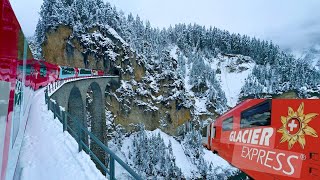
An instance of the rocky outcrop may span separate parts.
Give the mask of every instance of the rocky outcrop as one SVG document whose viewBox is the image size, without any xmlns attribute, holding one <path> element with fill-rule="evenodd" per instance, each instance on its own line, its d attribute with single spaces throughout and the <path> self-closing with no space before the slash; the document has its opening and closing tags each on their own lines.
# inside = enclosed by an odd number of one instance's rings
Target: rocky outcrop
<svg viewBox="0 0 320 180">
<path fill-rule="evenodd" d="M 86 68 L 99 69 L 105 70 L 107 74 L 115 75 L 119 75 L 123 84 L 111 83 L 106 92 L 106 109 L 112 112 L 116 124 L 119 124 L 126 128 L 127 132 L 135 130 L 135 125 L 139 123 L 144 123 L 147 130 L 152 130 L 159 128 L 172 135 L 176 134 L 176 128 L 192 118 L 192 114 L 189 108 L 184 107 L 178 98 L 169 98 L 174 92 L 172 85 L 175 81 L 168 77 L 159 79 L 159 91 L 153 91 L 148 88 L 149 78 L 145 76 L 147 72 L 150 77 L 150 73 L 157 74 L 157 72 L 147 68 L 143 58 L 138 55 L 120 38 L 105 30 L 104 31 L 100 28 L 92 28 L 87 33 L 80 35 L 74 35 L 71 28 L 64 26 L 59 27 L 46 33 L 46 39 L 42 45 L 44 58 L 51 63 L 67 66 Z M 150 93 L 142 94 L 138 92 L 144 89 Z M 125 83 L 130 87 L 128 89 L 121 87 Z M 160 100 L 159 97 L 164 97 L 169 99 Z"/>
</svg>

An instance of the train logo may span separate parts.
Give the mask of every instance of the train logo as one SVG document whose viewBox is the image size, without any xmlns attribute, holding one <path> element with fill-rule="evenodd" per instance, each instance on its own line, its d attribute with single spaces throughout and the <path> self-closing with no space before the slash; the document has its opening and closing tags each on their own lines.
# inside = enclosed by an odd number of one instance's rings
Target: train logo
<svg viewBox="0 0 320 180">
<path fill-rule="evenodd" d="M 277 132 L 282 133 L 282 136 L 279 143 L 288 142 L 288 149 L 290 150 L 296 142 L 300 142 L 299 143 L 303 150 L 307 142 L 306 141 L 305 136 L 308 135 L 314 137 L 318 137 L 317 133 L 313 128 L 308 125 L 308 123 L 316 117 L 319 115 L 315 113 L 304 114 L 304 104 L 302 101 L 296 113 L 291 107 L 288 107 L 288 116 L 281 116 L 281 121 L 283 125 Z"/>
</svg>

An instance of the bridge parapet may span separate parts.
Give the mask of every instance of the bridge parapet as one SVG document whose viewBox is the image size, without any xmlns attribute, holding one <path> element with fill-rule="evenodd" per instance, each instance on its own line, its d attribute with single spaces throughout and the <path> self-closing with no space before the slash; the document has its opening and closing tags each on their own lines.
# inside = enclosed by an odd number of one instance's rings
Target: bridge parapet
<svg viewBox="0 0 320 180">
<path fill-rule="evenodd" d="M 116 162 L 125 169 L 129 175 L 135 179 L 139 180 L 143 179 L 135 172 L 125 163 L 113 152 L 97 137 L 84 126 L 81 123 L 77 118 L 66 112 L 64 107 L 59 106 L 59 105 L 55 100 L 51 99 L 48 93 L 48 89 L 46 89 L 45 94 L 45 101 L 48 107 L 48 110 L 52 111 L 55 119 L 56 117 L 63 125 L 63 131 L 68 131 L 76 139 L 79 148 L 79 152 L 83 150 L 90 155 L 99 168 L 104 174 L 109 175 L 109 180 L 115 180 L 115 172 Z M 109 160 L 107 164 L 99 158 L 99 155 L 94 152 L 84 139 L 83 136 L 88 136 L 91 140 L 92 143 L 96 143 L 100 148 L 104 154 L 108 155 Z M 77 123 L 75 127 L 68 123 L 68 119 L 72 119 L 72 123 L 73 122 Z"/>
<path fill-rule="evenodd" d="M 105 91 L 116 81 L 118 85 L 119 77 L 115 76 L 96 76 L 94 77 L 72 78 L 73 79 L 62 80 L 55 82 L 47 86 L 47 96 L 51 98 L 58 104 L 63 107 L 66 113 L 70 115 L 66 120 L 67 124 L 71 127 L 69 132 L 75 138 L 77 138 L 71 130 L 72 129 L 77 129 L 78 127 L 77 123 L 79 122 L 86 130 L 90 129 L 90 133 L 94 134 L 104 145 L 108 142 L 105 138 L 106 131 L 105 100 Z M 102 147 L 88 135 L 82 137 L 82 142 L 88 145 L 95 155 L 93 159 L 96 163 L 101 171 L 105 172 L 101 165 L 99 167 L 99 161 L 94 160 L 97 158 L 102 162 L 106 162 L 106 158 L 105 153 Z M 77 120 L 73 119 L 76 118 Z"/>
</svg>

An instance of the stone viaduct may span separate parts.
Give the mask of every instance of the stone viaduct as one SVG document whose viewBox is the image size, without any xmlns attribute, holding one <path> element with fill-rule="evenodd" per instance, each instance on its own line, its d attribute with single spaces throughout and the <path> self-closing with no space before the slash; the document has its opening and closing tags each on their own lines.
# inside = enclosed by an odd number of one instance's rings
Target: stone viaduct
<svg viewBox="0 0 320 180">
<path fill-rule="evenodd" d="M 71 116 L 76 118 L 86 127 L 91 126 L 90 131 L 103 142 L 106 142 L 105 137 L 106 130 L 105 107 L 105 97 L 108 92 L 110 87 L 119 84 L 119 77 L 115 76 L 107 76 L 105 77 L 80 79 L 73 81 L 68 82 L 63 85 L 52 94 L 51 98 L 55 100 L 60 106 L 64 107 L 66 112 L 68 112 Z M 102 162 L 105 162 L 105 153 L 101 150 L 97 144 L 91 142 L 90 148 L 97 156 Z M 68 118 L 67 123 L 72 129 L 76 130 L 77 128 L 76 123 L 69 119 Z M 87 106 L 87 93 L 90 93 L 92 98 L 92 102 L 90 102 L 90 106 Z M 87 112 L 89 112 L 91 116 L 91 123 L 87 119 Z M 84 137 L 84 141 L 88 144 L 88 138 Z"/>
</svg>

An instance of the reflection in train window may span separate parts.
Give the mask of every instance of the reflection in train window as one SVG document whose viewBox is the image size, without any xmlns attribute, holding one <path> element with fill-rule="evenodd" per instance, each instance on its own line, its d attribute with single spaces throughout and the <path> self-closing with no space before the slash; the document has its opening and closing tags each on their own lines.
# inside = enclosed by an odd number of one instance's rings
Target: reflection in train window
<svg viewBox="0 0 320 180">
<path fill-rule="evenodd" d="M 266 126 L 271 124 L 271 102 L 272 101 L 268 100 L 264 102 L 263 103 L 248 109 L 242 112 L 241 115 L 240 127 L 243 128 L 248 128 L 258 126 Z"/>
<path fill-rule="evenodd" d="M 80 74 L 91 74 L 91 70 L 85 69 L 80 69 Z"/>
<path fill-rule="evenodd" d="M 228 131 L 233 129 L 233 117 L 232 117 L 225 119 L 222 123 L 222 130 L 224 131 Z"/>
<path fill-rule="evenodd" d="M 26 67 L 25 72 L 26 70 L 25 74 L 27 75 L 31 75 L 31 72 L 33 68 L 32 67 L 30 64 L 27 64 Z M 23 65 L 19 65 L 19 73 L 23 73 Z"/>
<path fill-rule="evenodd" d="M 65 67 L 61 67 L 62 71 L 62 75 L 65 75 L 74 74 L 75 72 L 74 68 Z"/>
<path fill-rule="evenodd" d="M 46 77 L 47 72 L 47 68 L 46 67 L 41 65 L 40 70 L 40 76 L 45 77 Z"/>
</svg>

